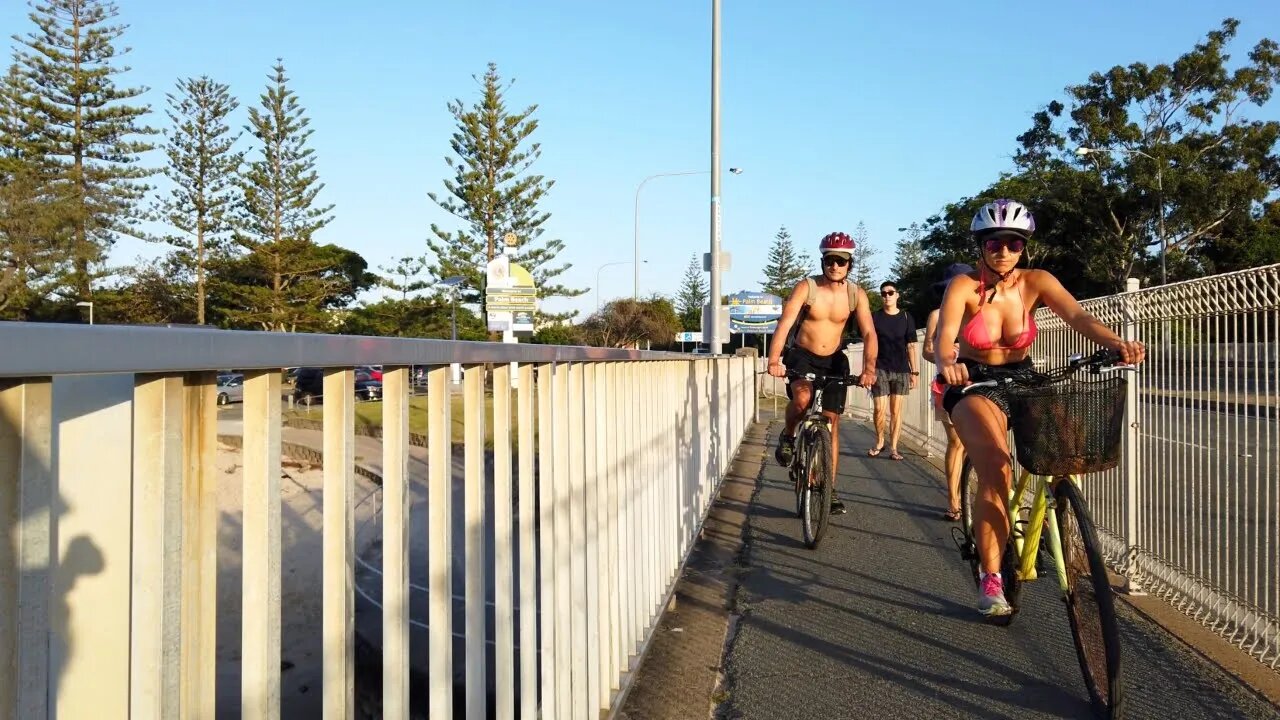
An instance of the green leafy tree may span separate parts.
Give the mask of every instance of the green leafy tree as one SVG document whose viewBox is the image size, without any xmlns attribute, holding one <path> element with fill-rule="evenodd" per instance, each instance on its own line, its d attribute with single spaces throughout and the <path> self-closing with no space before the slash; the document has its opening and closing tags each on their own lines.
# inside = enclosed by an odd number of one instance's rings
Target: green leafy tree
<svg viewBox="0 0 1280 720">
<path fill-rule="evenodd" d="M 379 284 L 401 294 L 401 301 L 408 301 L 410 293 L 425 289 L 430 286 L 429 282 L 420 278 L 427 266 L 426 258 L 416 257 L 402 257 L 397 260 L 395 265 L 391 267 L 380 267 L 380 271 L 386 274 L 379 279 Z"/>
<path fill-rule="evenodd" d="M 290 331 L 331 327 L 331 314 L 324 311 L 342 299 L 352 297 L 358 288 L 370 281 L 360 258 L 358 270 L 354 269 L 356 254 L 333 246 L 316 246 L 312 236 L 331 221 L 333 205 L 319 206 L 316 200 L 323 186 L 315 169 L 314 150 L 306 145 L 313 132 L 294 92 L 289 87 L 282 60 L 277 62 L 261 100 L 261 107 L 249 108 L 249 131 L 260 144 L 260 158 L 249 162 L 240 179 L 242 197 L 233 238 L 248 255 L 230 263 L 231 272 L 225 272 L 222 279 L 232 281 L 221 288 L 229 301 L 227 316 L 232 324 L 257 326 L 270 331 Z"/>
<path fill-rule="evenodd" d="M 62 284 L 67 268 L 68 252 L 64 240 L 68 227 L 67 206 L 59 189 L 57 168 L 43 161 L 36 144 L 39 118 L 29 110 L 26 98 L 31 89 L 15 64 L 0 81 L 0 319 L 28 320 L 50 294 Z"/>
<path fill-rule="evenodd" d="M 897 279 L 908 275 L 924 264 L 925 260 L 921 238 L 924 231 L 918 223 L 912 223 L 896 244 L 894 260 L 890 270 L 892 278 Z"/>
<path fill-rule="evenodd" d="M 211 261 L 210 303 L 218 321 L 225 326 L 287 332 L 332 332 L 343 316 L 342 312 L 354 301 L 359 293 L 376 286 L 377 276 L 367 271 L 367 262 L 358 253 L 336 245 L 298 245 L 288 256 L 289 261 L 308 273 L 286 272 L 288 283 L 283 294 L 289 304 L 274 306 L 273 284 L 278 271 L 275 261 L 279 255 L 259 252 L 227 256 Z"/>
<path fill-rule="evenodd" d="M 481 99 L 469 107 L 459 99 L 447 105 L 458 126 L 449 143 L 455 156 L 445 158 L 455 177 L 444 180 L 445 194 L 427 193 L 431 200 L 464 223 L 464 228 L 450 232 L 433 223 L 427 245 L 436 262 L 430 270 L 436 281 L 452 276 L 465 276 L 466 282 L 460 298 L 463 302 L 482 303 L 485 267 L 499 251 L 506 233 L 512 233 L 519 239 L 511 260 L 531 272 L 540 298 L 580 296 L 585 290 L 570 289 L 554 281 L 572 265 L 555 261 L 565 245 L 559 239 L 544 239 L 544 226 L 551 215 L 538 207 L 554 183 L 543 176 L 528 172 L 541 154 L 540 144 L 530 140 L 539 123 L 532 117 L 538 106 L 532 105 L 519 112 L 509 111 L 504 98 L 506 92 L 495 65 L 491 63 L 482 79 Z M 550 320 L 566 319 L 576 313 L 543 316 Z"/>
<path fill-rule="evenodd" d="M 874 311 L 883 306 L 873 276 L 871 260 L 878 252 L 871 243 L 868 231 L 864 222 L 860 221 L 851 237 L 855 244 L 850 272 L 854 280 L 867 294 L 870 308 Z"/>
<path fill-rule="evenodd" d="M 139 156 L 153 148 L 140 138 L 156 132 L 141 122 L 150 107 L 127 102 L 147 91 L 147 87 L 119 88 L 115 79 L 130 68 L 111 65 L 125 51 L 114 46 L 127 26 L 109 24 L 118 14 L 115 4 L 106 0 L 44 0 L 28 15 L 37 28 L 24 38 L 14 37 L 22 44 L 15 56 L 33 92 L 21 100 L 38 119 L 36 140 L 41 156 L 57 166 L 65 179 L 63 191 L 70 204 L 71 238 L 71 274 L 68 293 L 78 300 L 90 298 L 95 267 L 102 264 L 118 233 L 139 235 L 137 225 L 146 215 L 138 205 L 150 188 L 142 181 L 154 172 L 138 166 Z"/>
<path fill-rule="evenodd" d="M 680 323 L 673 305 L 666 298 L 654 297 L 641 301 L 622 299 L 611 302 L 591 316 L 580 327 L 582 340 L 588 345 L 613 348 L 638 347 L 647 342 L 654 345 L 668 345 L 679 331 Z"/>
<path fill-rule="evenodd" d="M 231 214 L 238 199 L 237 173 L 244 156 L 232 150 L 239 136 L 232 134 L 226 119 L 238 106 L 227 85 L 202 77 L 178 81 L 176 91 L 166 95 L 169 105 L 167 113 L 174 127 L 167 135 L 165 150 L 169 160 L 166 174 L 173 184 L 170 194 L 157 205 L 157 215 L 182 234 L 162 238 L 177 249 L 175 257 L 180 265 L 195 274 L 195 323 L 203 325 L 206 320 L 206 269 L 208 255 L 224 252 L 231 225 Z"/>
<path fill-rule="evenodd" d="M 1040 182 L 1047 205 L 1075 203 L 1088 211 L 1088 217 L 1070 220 L 1079 229 L 1091 231 L 1083 257 L 1088 257 L 1095 279 L 1105 279 L 1113 289 L 1121 289 L 1125 278 L 1137 271 L 1158 283 L 1160 248 L 1167 247 L 1171 258 L 1176 254 L 1195 256 L 1216 245 L 1226 231 L 1244 227 L 1236 221 L 1261 218 L 1261 205 L 1280 185 L 1280 164 L 1274 151 L 1280 135 L 1280 122 L 1248 119 L 1246 109 L 1266 104 L 1280 78 L 1280 48 L 1274 40 L 1262 38 L 1248 54 L 1248 61 L 1229 68 L 1228 46 L 1237 34 L 1238 21 L 1228 18 L 1202 42 L 1173 62 L 1153 65 L 1139 62 L 1092 74 L 1085 83 L 1067 87 L 1067 104 L 1054 100 L 1034 116 L 1032 127 L 1021 136 L 1017 161 L 1032 182 Z M 1070 168 L 1091 174 L 1059 188 L 1050 188 L 1047 183 L 1063 181 Z M 1178 265 L 1194 273 L 1197 262 Z"/>
<path fill-rule="evenodd" d="M 194 298 L 195 288 L 190 267 L 181 259 L 171 254 L 166 257 L 149 261 L 140 260 L 117 276 L 113 283 L 95 293 L 94 308 L 97 322 L 124 324 L 192 324 L 196 323 Z"/>
<path fill-rule="evenodd" d="M 680 326 L 684 331 L 699 331 L 701 327 L 701 319 L 703 308 L 709 298 L 708 281 L 702 270 L 695 252 L 688 264 L 677 296 L 676 307 L 678 313 Z"/>
<path fill-rule="evenodd" d="M 573 346 L 582 345 L 581 330 L 576 326 L 565 323 L 544 324 L 535 332 L 530 340 L 534 344 Z"/>
<path fill-rule="evenodd" d="M 783 225 L 776 234 L 768 256 L 764 270 L 765 279 L 761 284 L 763 291 L 787 299 L 796 284 L 811 273 L 812 260 L 807 254 L 797 252 L 788 230 Z"/>
<path fill-rule="evenodd" d="M 403 300 L 387 299 L 353 308 L 346 317 L 339 331 L 344 334 L 447 339 L 452 338 L 452 307 L 446 299 L 427 297 L 414 297 Z M 461 306 L 456 309 L 459 340 L 483 340 L 487 337 L 485 323 L 474 313 Z"/>
</svg>

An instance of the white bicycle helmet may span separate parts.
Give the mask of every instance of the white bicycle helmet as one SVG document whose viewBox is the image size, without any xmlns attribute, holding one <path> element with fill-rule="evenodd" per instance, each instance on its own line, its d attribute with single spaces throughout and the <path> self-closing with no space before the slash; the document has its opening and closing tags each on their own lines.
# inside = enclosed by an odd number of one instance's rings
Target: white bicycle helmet
<svg viewBox="0 0 1280 720">
<path fill-rule="evenodd" d="M 984 235 L 997 231 L 1010 231 L 1028 239 L 1035 230 L 1034 216 L 1026 206 L 1016 201 L 1008 199 L 998 199 L 981 207 L 971 221 L 971 232 Z"/>
</svg>

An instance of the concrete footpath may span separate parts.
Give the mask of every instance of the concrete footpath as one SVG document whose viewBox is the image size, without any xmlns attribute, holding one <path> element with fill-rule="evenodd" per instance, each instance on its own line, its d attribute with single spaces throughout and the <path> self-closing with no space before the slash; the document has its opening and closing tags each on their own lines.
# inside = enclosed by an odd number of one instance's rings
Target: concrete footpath
<svg viewBox="0 0 1280 720">
<path fill-rule="evenodd" d="M 621 715 L 626 718 L 862 718 L 873 717 L 1074 718 L 1091 716 L 1088 701 L 1056 583 L 1036 582 L 1025 587 L 1020 614 L 1010 628 L 985 625 L 974 609 L 975 587 L 951 537 L 952 524 L 939 517 L 946 504 L 938 469 L 906 448 L 907 461 L 865 457 L 874 437 L 865 425 L 848 419 L 842 425 L 838 489 L 850 512 L 833 518 L 831 530 L 816 551 L 804 548 L 784 470 L 770 459 L 778 428 L 774 423 L 764 444 L 757 427 L 740 453 L 735 474 L 759 473 L 754 483 L 732 476 L 713 513 L 706 540 L 696 551 L 681 582 L 676 609 L 665 615 Z M 1174 637 L 1126 601 L 1120 602 L 1127 718 L 1280 718 L 1280 710 L 1261 695 Z M 726 650 L 715 662 L 714 648 Z M 748 484 L 753 494 L 743 505 Z M 1160 603 L 1150 598 L 1137 606 Z"/>
</svg>

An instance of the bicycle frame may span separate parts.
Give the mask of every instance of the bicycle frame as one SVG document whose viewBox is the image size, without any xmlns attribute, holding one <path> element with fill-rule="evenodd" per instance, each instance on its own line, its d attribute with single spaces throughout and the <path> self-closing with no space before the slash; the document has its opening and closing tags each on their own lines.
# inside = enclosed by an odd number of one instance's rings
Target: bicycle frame
<svg viewBox="0 0 1280 720">
<path fill-rule="evenodd" d="M 1069 475 L 1055 478 L 1033 474 L 1023 468 L 1010 495 L 1008 508 L 1009 530 L 1019 559 L 1017 573 L 1021 582 L 1039 579 L 1035 564 L 1043 529 L 1047 526 L 1049 531 L 1049 544 L 1060 588 L 1064 595 L 1068 592 L 1065 561 L 1061 540 L 1061 532 L 1056 513 L 1048 513 L 1052 503 L 1050 493 L 1055 481 L 1076 482 L 1076 477 Z M 1021 499 L 1034 481 L 1034 495 L 1027 520 L 1021 520 Z M 1025 522 L 1025 529 L 1018 527 Z"/>
<path fill-rule="evenodd" d="M 796 444 L 795 459 L 802 456 L 804 434 L 802 431 L 812 424 L 821 422 L 828 425 L 829 430 L 831 425 L 822 414 L 823 410 L 822 402 L 824 391 L 824 385 L 813 381 L 809 381 L 811 386 L 811 397 L 804 414 L 798 422 L 795 430 Z M 799 380 L 807 380 L 804 378 L 795 378 Z"/>
<path fill-rule="evenodd" d="M 813 382 L 812 387 L 812 396 L 804 414 L 797 424 L 795 432 L 796 443 L 790 471 L 795 472 L 797 468 L 796 464 L 805 456 L 808 442 L 806 430 L 812 425 L 818 423 L 828 424 L 826 418 L 822 414 L 822 403 L 823 387 Z"/>
</svg>

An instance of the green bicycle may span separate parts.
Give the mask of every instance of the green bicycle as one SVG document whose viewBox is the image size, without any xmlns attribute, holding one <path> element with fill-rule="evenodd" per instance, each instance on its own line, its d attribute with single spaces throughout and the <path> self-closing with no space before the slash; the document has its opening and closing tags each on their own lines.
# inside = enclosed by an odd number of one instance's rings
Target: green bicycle
<svg viewBox="0 0 1280 720">
<path fill-rule="evenodd" d="M 1021 584 L 1037 579 L 1037 569 L 1051 567 L 1058 579 L 1083 677 L 1096 713 L 1103 718 L 1120 718 L 1122 697 L 1120 640 L 1113 595 L 1097 534 L 1076 476 L 1110 469 L 1118 464 L 1127 383 L 1125 377 L 1105 374 L 1136 368 L 1119 364 L 1119 354 L 1105 349 L 1085 358 L 1073 357 L 1065 367 L 1046 373 L 1027 370 L 1008 371 L 982 366 L 971 366 L 972 383 L 962 390 L 1005 384 L 1010 401 L 1010 422 L 1021 472 L 1008 498 L 1010 529 L 1000 564 L 1005 598 L 1014 612 L 999 619 L 1006 626 L 1018 611 Z M 956 541 L 977 585 L 980 567 L 973 527 L 978 478 L 968 457 L 961 473 L 961 537 Z M 1079 370 L 1086 370 L 1091 379 L 1075 377 Z"/>
</svg>

